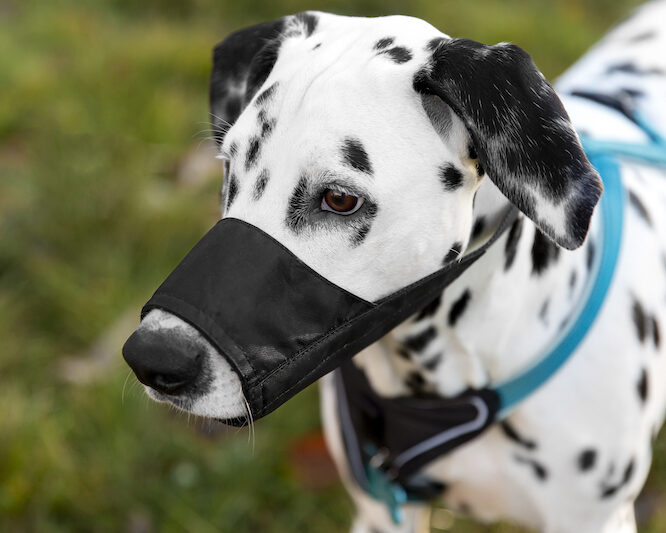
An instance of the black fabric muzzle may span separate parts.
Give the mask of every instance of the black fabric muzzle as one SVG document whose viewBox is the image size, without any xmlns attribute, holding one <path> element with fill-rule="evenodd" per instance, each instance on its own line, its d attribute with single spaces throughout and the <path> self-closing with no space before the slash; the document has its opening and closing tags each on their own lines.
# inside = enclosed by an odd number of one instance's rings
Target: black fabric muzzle
<svg viewBox="0 0 666 533">
<path fill-rule="evenodd" d="M 370 302 L 356 296 L 325 279 L 273 238 L 256 227 L 235 218 L 223 218 L 202 238 L 162 284 L 142 309 L 142 318 L 152 309 L 163 309 L 181 318 L 196 328 L 226 358 L 238 375 L 253 418 L 257 419 L 269 413 L 307 386 L 336 368 L 427 305 L 487 250 L 518 216 L 517 210 L 511 209 L 504 217 L 497 231 L 486 244 L 434 273 L 376 302 Z M 232 425 L 242 424 L 245 420 L 225 420 Z"/>
</svg>

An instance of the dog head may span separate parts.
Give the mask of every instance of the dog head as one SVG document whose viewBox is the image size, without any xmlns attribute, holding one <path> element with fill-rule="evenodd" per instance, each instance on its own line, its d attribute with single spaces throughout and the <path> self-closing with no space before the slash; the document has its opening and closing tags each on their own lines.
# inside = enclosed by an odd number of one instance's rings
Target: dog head
<svg viewBox="0 0 666 533">
<path fill-rule="evenodd" d="M 583 243 L 594 207 L 601 193 L 601 182 L 586 158 L 561 102 L 525 51 L 509 43 L 490 46 L 463 39 L 451 39 L 423 21 L 408 17 L 356 18 L 309 12 L 258 25 L 232 34 L 215 48 L 210 96 L 212 120 L 226 169 L 223 203 L 224 216 L 243 220 L 270 235 L 323 277 L 363 299 L 374 301 L 427 275 L 463 254 L 470 241 L 474 197 L 482 182 L 489 181 L 558 245 L 572 249 Z M 224 418 L 241 416 L 245 409 L 240 384 L 231 367 L 194 328 L 164 311 L 154 310 L 146 316 L 136 333 L 137 341 L 125 357 L 153 396 L 199 414 Z"/>
</svg>

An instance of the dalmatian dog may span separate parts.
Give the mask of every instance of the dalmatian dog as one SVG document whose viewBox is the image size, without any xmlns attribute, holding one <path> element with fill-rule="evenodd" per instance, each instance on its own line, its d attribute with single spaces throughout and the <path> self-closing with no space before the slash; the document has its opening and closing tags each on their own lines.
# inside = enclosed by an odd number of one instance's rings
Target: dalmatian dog
<svg viewBox="0 0 666 533">
<path fill-rule="evenodd" d="M 596 138 L 645 143 L 646 133 L 604 99 L 627 102 L 649 116 L 656 128 L 666 133 L 666 1 L 646 4 L 612 32 L 558 80 L 557 94 L 524 51 L 512 44 L 487 45 L 450 37 L 423 20 L 402 16 L 360 19 L 310 11 L 235 32 L 215 48 L 210 97 L 219 153 L 227 168 L 224 215 L 248 222 L 279 241 L 316 272 L 359 297 L 373 302 L 435 271 L 489 239 L 510 204 L 522 212 L 505 234 L 430 305 L 353 358 L 378 394 L 389 397 L 429 392 L 446 397 L 516 376 L 554 338 L 583 295 L 600 239 L 599 215 L 594 209 L 603 187 L 582 154 L 576 132 Z M 547 533 L 635 533 L 634 502 L 650 469 L 652 443 L 663 421 L 666 395 L 666 356 L 663 335 L 666 312 L 666 174 L 657 168 L 629 160 L 621 162 L 622 181 L 627 191 L 621 253 L 606 301 L 589 333 L 567 364 L 507 417 L 474 440 L 426 466 L 426 475 L 444 484 L 444 505 L 484 522 L 506 520 Z M 136 330 L 148 339 L 141 363 L 131 363 L 152 398 L 203 416 L 226 419 L 247 415 L 239 379 L 225 359 L 191 325 L 162 310 L 152 310 Z M 385 507 L 353 483 L 341 439 L 335 388 L 329 375 L 320 381 L 324 425 L 329 448 L 358 510 L 351 529 L 355 533 L 418 531 L 428 518 L 426 505 L 407 504 L 404 523 L 394 524 Z M 201 351 L 195 365 L 181 354 L 195 349 Z"/>
</svg>

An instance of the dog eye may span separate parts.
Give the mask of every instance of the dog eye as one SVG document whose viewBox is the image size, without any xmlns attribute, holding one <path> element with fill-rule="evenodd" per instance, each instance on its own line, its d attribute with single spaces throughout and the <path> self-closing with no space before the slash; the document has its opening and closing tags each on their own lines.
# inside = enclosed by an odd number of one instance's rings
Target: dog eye
<svg viewBox="0 0 666 533">
<path fill-rule="evenodd" d="M 325 192 L 322 198 L 321 209 L 325 211 L 330 211 L 338 214 L 349 215 L 357 211 L 364 204 L 364 198 L 360 198 L 340 191 L 329 189 L 325 191 Z"/>
</svg>

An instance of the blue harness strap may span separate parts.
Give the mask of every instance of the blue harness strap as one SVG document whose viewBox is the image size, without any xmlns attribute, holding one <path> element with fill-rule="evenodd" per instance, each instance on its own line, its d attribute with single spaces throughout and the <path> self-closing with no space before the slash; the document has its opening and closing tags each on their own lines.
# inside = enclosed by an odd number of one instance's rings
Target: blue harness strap
<svg viewBox="0 0 666 533">
<path fill-rule="evenodd" d="M 506 417 L 512 409 L 540 387 L 561 368 L 581 343 L 592 326 L 602 307 L 614 274 L 621 245 L 623 226 L 623 216 L 626 194 L 622 183 L 618 158 L 631 158 L 647 164 L 666 165 L 666 140 L 641 116 L 634 112 L 633 121 L 642 128 L 650 140 L 650 145 L 598 140 L 582 136 L 581 142 L 588 158 L 602 178 L 604 189 L 600 202 L 601 217 L 601 249 L 593 269 L 592 280 L 581 300 L 581 305 L 561 334 L 545 351 L 535 364 L 517 376 L 494 387 L 500 398 L 500 418 Z"/>
</svg>

